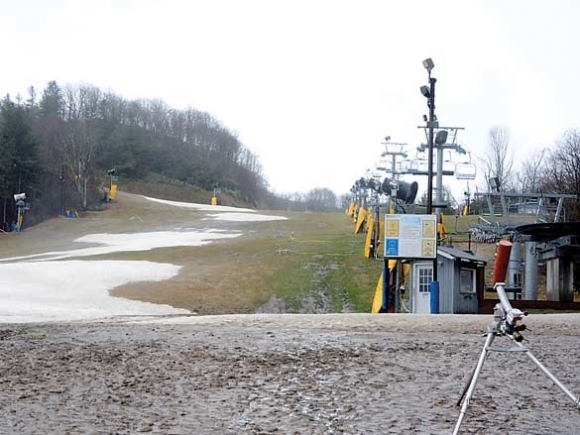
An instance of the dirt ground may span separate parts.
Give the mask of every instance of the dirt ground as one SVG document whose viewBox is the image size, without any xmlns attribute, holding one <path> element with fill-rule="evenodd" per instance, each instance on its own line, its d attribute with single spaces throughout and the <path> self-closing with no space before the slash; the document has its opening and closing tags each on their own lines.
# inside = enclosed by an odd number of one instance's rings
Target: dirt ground
<svg viewBox="0 0 580 435">
<path fill-rule="evenodd" d="M 493 318 L 489 316 L 363 314 L 265 315 L 190 316 L 163 318 L 118 318 L 96 323 L 0 325 L 0 434 L 8 434 L 384 434 L 451 434 L 459 412 L 456 404 L 484 345 L 482 333 Z M 573 403 L 523 354 L 492 353 L 486 362 L 462 429 L 461 434 L 580 434 L 580 414 Z M 579 349 L 580 314 L 550 314 L 528 316 L 527 346 L 573 394 L 580 394 Z M 494 344 L 498 347 L 510 347 L 509 339 L 498 337 Z"/>
</svg>

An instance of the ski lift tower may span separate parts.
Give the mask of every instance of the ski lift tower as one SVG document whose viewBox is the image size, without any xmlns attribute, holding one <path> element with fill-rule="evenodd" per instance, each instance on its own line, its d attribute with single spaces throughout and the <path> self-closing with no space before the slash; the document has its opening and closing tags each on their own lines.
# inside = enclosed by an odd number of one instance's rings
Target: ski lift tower
<svg viewBox="0 0 580 435">
<path fill-rule="evenodd" d="M 398 143 L 390 141 L 391 137 L 386 135 L 385 142 L 382 142 L 386 150 L 380 155 L 383 157 L 391 156 L 391 167 L 390 172 L 386 167 L 385 170 L 390 173 L 392 179 L 398 179 L 400 173 L 397 169 L 397 157 L 400 156 L 406 159 L 408 155 L 405 149 L 408 144 L 406 143 Z"/>
<path fill-rule="evenodd" d="M 391 166 L 390 170 L 386 167 L 387 165 L 385 163 L 385 172 L 390 172 L 391 180 L 398 180 L 400 172 L 397 169 L 397 157 L 407 158 L 408 155 L 405 149 L 408 143 L 403 143 L 391 142 L 391 136 L 385 136 L 385 142 L 382 142 L 386 150 L 380 156 L 385 158 L 389 156 L 391 157 Z M 398 190 L 398 183 L 396 183 L 397 187 L 393 188 L 394 196 L 391 193 L 390 208 L 390 213 L 393 214 L 394 212 L 394 198 L 397 196 L 396 191 Z"/>
<path fill-rule="evenodd" d="M 443 175 L 455 175 L 455 170 L 448 170 L 444 171 L 443 164 L 444 151 L 449 150 L 461 154 L 467 153 L 463 147 L 457 143 L 457 135 L 460 130 L 464 130 L 464 127 L 439 127 L 436 121 L 434 137 L 435 135 L 434 147 L 437 151 L 436 182 L 435 214 L 439 217 L 442 212 L 442 209 L 447 206 L 443 202 L 443 186 L 442 179 Z M 429 135 L 429 125 L 418 126 L 419 129 L 423 129 L 425 133 L 427 143 L 423 143 L 418 147 L 418 151 L 423 152 L 428 149 Z"/>
</svg>

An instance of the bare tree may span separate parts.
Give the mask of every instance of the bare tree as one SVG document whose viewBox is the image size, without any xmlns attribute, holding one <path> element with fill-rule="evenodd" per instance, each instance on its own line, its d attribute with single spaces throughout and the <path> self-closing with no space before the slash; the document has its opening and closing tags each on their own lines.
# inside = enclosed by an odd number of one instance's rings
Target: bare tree
<svg viewBox="0 0 580 435">
<path fill-rule="evenodd" d="M 61 161 L 65 169 L 74 181 L 74 184 L 81 197 L 81 201 L 83 208 L 87 208 L 87 185 L 95 173 L 95 162 L 97 154 L 97 140 L 95 131 L 87 120 L 83 119 L 70 120 L 65 127 L 65 133 L 61 136 L 58 146 Z"/>
<path fill-rule="evenodd" d="M 540 184 L 542 191 L 577 195 L 580 199 L 580 129 L 572 129 L 565 132 L 562 138 L 556 144 L 554 148 L 547 156 L 545 170 L 541 179 Z M 566 203 L 566 219 L 570 221 L 576 221 L 580 220 L 580 202 L 577 200 Z"/>
<path fill-rule="evenodd" d="M 513 160 L 509 152 L 510 150 L 509 144 L 510 140 L 509 130 L 503 126 L 494 126 L 489 130 L 487 147 L 482 157 L 479 159 L 483 170 L 488 189 L 491 190 L 490 179 L 497 178 L 499 188 L 503 190 L 510 190 L 513 188 L 512 183 L 512 176 Z"/>
<path fill-rule="evenodd" d="M 349 206 L 352 201 L 352 195 L 349 193 L 342 193 L 338 198 L 339 205 L 340 209 L 348 209 Z"/>
<path fill-rule="evenodd" d="M 532 154 L 523 161 L 521 169 L 516 175 L 519 186 L 519 190 L 523 193 L 533 193 L 541 191 L 541 182 L 545 173 L 545 159 L 548 150 L 544 148 L 538 150 L 534 150 Z"/>
<path fill-rule="evenodd" d="M 316 188 L 311 190 L 306 194 L 305 199 L 305 203 L 308 209 L 312 211 L 323 211 L 328 212 L 337 210 L 338 206 L 336 194 L 331 190 L 327 188 Z"/>
<path fill-rule="evenodd" d="M 64 89 L 65 113 L 65 119 L 69 120 L 84 119 L 94 119 L 98 117 L 99 113 L 99 103 L 102 99 L 102 92 L 97 86 L 82 84 L 84 85 L 67 85 Z"/>
<path fill-rule="evenodd" d="M 556 143 L 556 148 L 549 154 L 546 173 L 546 177 L 544 181 L 545 187 L 560 193 L 580 194 L 580 129 L 567 130 L 561 140 Z"/>
</svg>

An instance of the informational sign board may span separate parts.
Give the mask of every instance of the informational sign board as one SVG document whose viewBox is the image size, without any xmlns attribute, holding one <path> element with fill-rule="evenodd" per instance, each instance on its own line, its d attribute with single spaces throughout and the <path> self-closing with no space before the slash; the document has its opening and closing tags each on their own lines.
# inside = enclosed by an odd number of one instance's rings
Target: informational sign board
<svg viewBox="0 0 580 435">
<path fill-rule="evenodd" d="M 384 247 L 385 251 L 384 256 L 390 258 L 428 258 L 432 259 L 436 258 L 436 253 L 437 221 L 435 215 L 407 215 L 385 214 L 385 240 Z"/>
</svg>

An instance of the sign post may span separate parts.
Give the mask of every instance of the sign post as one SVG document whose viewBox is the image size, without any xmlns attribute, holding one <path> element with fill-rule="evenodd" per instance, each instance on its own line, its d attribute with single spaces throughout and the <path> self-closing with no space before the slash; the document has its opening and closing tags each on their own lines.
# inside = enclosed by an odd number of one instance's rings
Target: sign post
<svg viewBox="0 0 580 435">
<path fill-rule="evenodd" d="M 437 223 L 437 219 L 435 215 L 391 215 L 387 214 L 385 226 L 385 257 L 394 258 L 417 258 L 436 259 Z"/>
<path fill-rule="evenodd" d="M 388 263 L 388 259 L 429 259 L 436 260 L 437 250 L 437 219 L 436 215 L 413 215 L 385 214 L 385 237 L 384 246 L 385 268 Z M 439 310 L 439 292 L 438 283 L 434 283 L 438 285 L 431 285 L 431 314 L 438 314 Z M 383 301 L 388 300 L 388 287 L 383 285 Z M 435 262 L 433 267 L 437 267 Z"/>
</svg>

